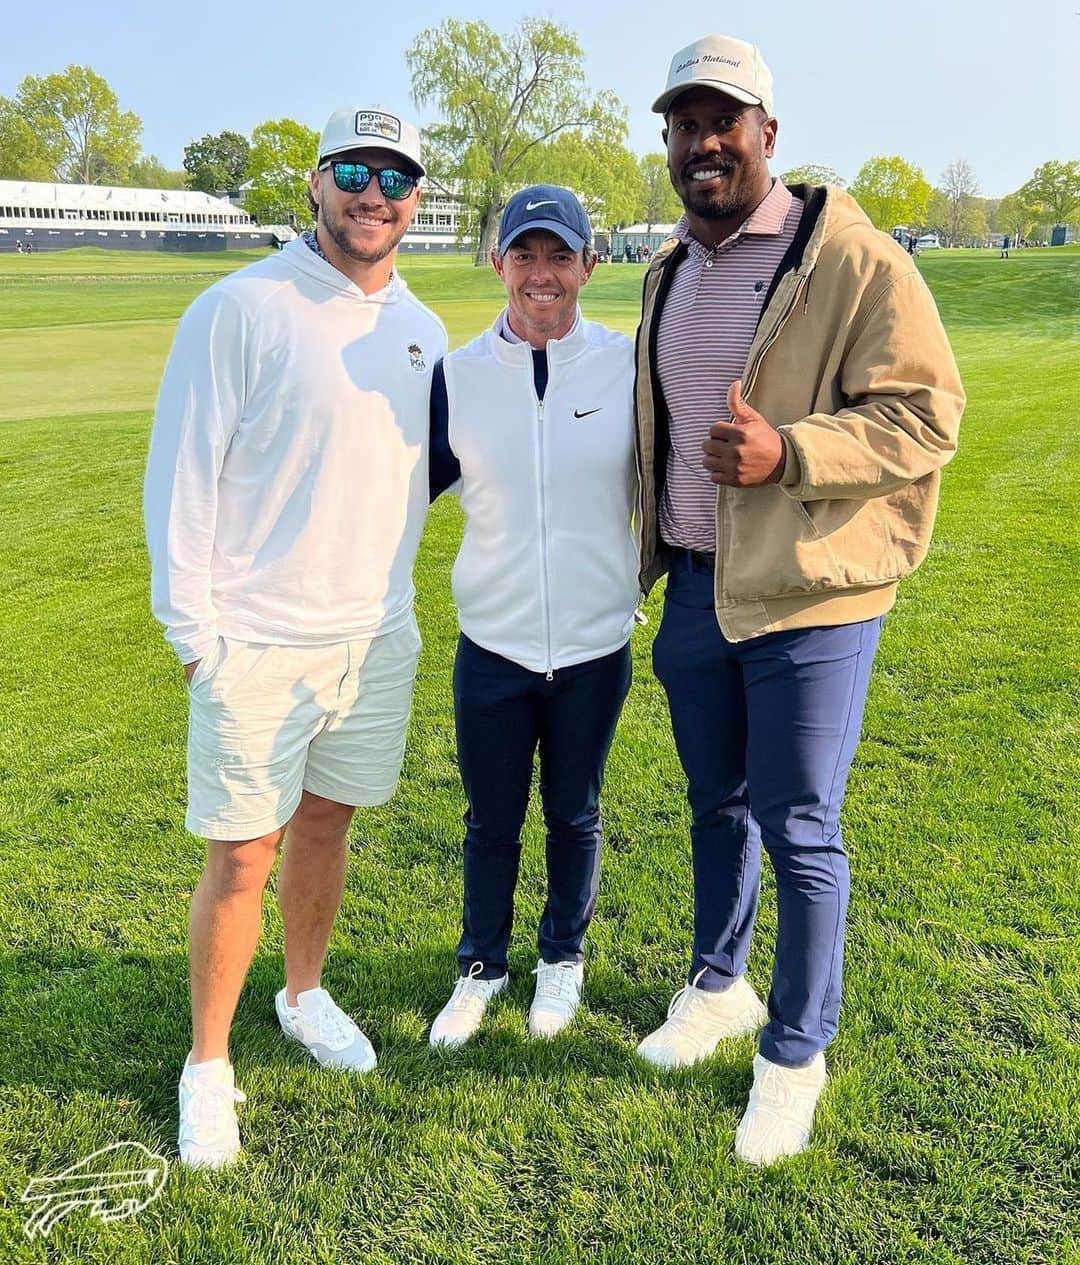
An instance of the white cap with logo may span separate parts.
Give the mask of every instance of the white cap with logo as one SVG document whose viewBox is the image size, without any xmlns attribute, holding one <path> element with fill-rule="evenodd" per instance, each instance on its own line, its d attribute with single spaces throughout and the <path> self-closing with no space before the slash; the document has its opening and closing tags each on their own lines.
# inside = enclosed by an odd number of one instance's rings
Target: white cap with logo
<svg viewBox="0 0 1080 1265">
<path fill-rule="evenodd" d="M 666 89 L 652 105 L 652 112 L 666 114 L 675 98 L 683 92 L 696 87 L 712 88 L 746 104 L 760 104 L 770 116 L 773 109 L 773 87 L 772 76 L 757 46 L 724 35 L 708 35 L 676 53 L 671 62 Z"/>
<path fill-rule="evenodd" d="M 327 122 L 319 144 L 318 163 L 334 155 L 360 148 L 383 150 L 404 157 L 421 176 L 426 173 L 421 158 L 420 138 L 416 128 L 399 116 L 379 106 L 369 108 L 347 107 L 335 111 Z"/>
</svg>

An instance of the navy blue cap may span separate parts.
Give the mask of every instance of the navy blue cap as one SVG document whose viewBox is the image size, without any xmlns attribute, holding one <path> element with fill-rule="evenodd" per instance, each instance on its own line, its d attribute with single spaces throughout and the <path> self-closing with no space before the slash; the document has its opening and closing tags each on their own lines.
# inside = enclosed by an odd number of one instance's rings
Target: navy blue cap
<svg viewBox="0 0 1080 1265">
<path fill-rule="evenodd" d="M 591 227 L 587 214 L 576 196 L 568 189 L 551 185 L 542 184 L 528 187 L 513 195 L 504 208 L 500 223 L 498 252 L 502 257 L 515 240 L 526 232 L 543 229 L 553 232 L 575 251 L 591 244 Z"/>
</svg>

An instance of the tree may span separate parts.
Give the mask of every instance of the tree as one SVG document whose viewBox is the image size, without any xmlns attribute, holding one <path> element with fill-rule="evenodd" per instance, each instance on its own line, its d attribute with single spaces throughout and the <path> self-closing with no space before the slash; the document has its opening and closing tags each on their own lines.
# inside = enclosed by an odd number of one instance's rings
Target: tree
<svg viewBox="0 0 1080 1265">
<path fill-rule="evenodd" d="M 1053 161 L 1042 164 L 1019 192 L 1029 207 L 1041 206 L 1043 214 L 1039 217 L 1047 226 L 1068 224 L 1080 216 L 1080 161 L 1075 160 L 1067 162 Z"/>
<path fill-rule="evenodd" d="M 309 174 L 316 163 L 319 137 L 317 132 L 292 119 L 285 118 L 264 122 L 252 132 L 249 162 L 250 189 L 245 201 L 245 209 L 260 223 L 308 224 L 312 220 L 308 200 Z"/>
<path fill-rule="evenodd" d="M 650 233 L 654 224 L 675 222 L 681 217 L 683 208 L 671 183 L 665 154 L 650 153 L 641 157 L 638 163 L 638 170 L 641 187 L 639 203 L 633 215 L 634 220 L 645 223 Z"/>
<path fill-rule="evenodd" d="M 1040 203 L 1031 203 L 1027 198 L 1023 188 L 1001 199 L 997 206 L 993 221 L 994 230 L 1009 235 L 1015 243 L 1017 238 L 1026 239 L 1032 235 L 1039 223 L 1043 208 Z"/>
<path fill-rule="evenodd" d="M 850 191 L 876 227 L 885 231 L 899 225 L 917 227 L 926 223 L 932 190 L 922 171 L 898 156 L 872 158 L 862 165 Z"/>
<path fill-rule="evenodd" d="M 945 236 L 950 246 L 975 234 L 977 220 L 974 199 L 979 192 L 978 183 L 973 169 L 964 159 L 957 159 L 950 163 L 944 171 L 940 190 L 946 203 Z"/>
<path fill-rule="evenodd" d="M 207 135 L 185 146 L 183 163 L 189 188 L 213 194 L 225 191 L 236 191 L 247 179 L 250 154 L 250 147 L 246 138 L 237 133 L 226 130 L 217 135 Z"/>
<path fill-rule="evenodd" d="M 42 147 L 54 160 L 54 179 L 85 184 L 119 182 L 125 178 L 138 153 L 142 125 L 136 113 L 120 110 L 116 95 L 103 78 L 87 67 L 71 65 L 63 72 L 42 77 L 27 76 L 20 85 L 13 103 L 16 111 L 30 129 L 41 138 Z"/>
<path fill-rule="evenodd" d="M 568 178 L 565 166 L 559 167 L 567 154 L 581 155 L 577 146 L 553 144 L 562 133 L 575 132 L 601 149 L 626 140 L 626 109 L 611 92 L 589 93 L 585 86 L 581 48 L 575 35 L 547 19 L 526 18 L 510 36 L 502 37 L 483 21 L 446 20 L 439 26 L 421 31 L 406 55 L 417 105 L 434 105 L 446 120 L 425 129 L 425 162 L 434 180 L 454 190 L 477 227 L 476 264 L 483 265 L 496 235 L 499 213 L 513 189 L 537 180 L 564 183 Z"/>
<path fill-rule="evenodd" d="M 604 135 L 597 129 L 589 136 L 577 131 L 563 133 L 545 148 L 544 170 L 537 171 L 535 178 L 550 182 L 550 177 L 545 171 L 558 171 L 558 183 L 574 189 L 578 194 L 590 220 L 608 226 L 623 222 L 634 215 L 639 199 L 637 159 L 614 134 Z"/>
<path fill-rule="evenodd" d="M 0 179 L 13 179 L 50 182 L 55 179 L 58 153 L 25 118 L 14 101 L 0 96 Z"/>
<path fill-rule="evenodd" d="M 184 171 L 169 171 L 155 155 L 143 155 L 131 165 L 125 184 L 131 187 L 181 190 L 187 187 Z"/>
<path fill-rule="evenodd" d="M 780 179 L 784 184 L 799 184 L 820 185 L 829 184 L 843 189 L 846 183 L 835 170 L 830 167 L 816 164 L 805 164 L 782 173 Z"/>
</svg>

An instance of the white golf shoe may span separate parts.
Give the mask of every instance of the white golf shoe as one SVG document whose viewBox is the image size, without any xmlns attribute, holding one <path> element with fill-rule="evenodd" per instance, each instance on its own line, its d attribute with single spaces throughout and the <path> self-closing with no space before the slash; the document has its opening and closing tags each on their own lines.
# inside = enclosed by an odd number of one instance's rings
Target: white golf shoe
<svg viewBox="0 0 1080 1265">
<path fill-rule="evenodd" d="M 469 1040 L 479 1028 L 489 1003 L 508 983 L 508 974 L 493 980 L 481 980 L 471 974 L 459 978 L 448 1001 L 436 1018 L 430 1031 L 429 1040 L 430 1045 L 451 1048 L 460 1046 Z M 480 968 L 480 964 L 474 964 L 473 970 Z"/>
<path fill-rule="evenodd" d="M 179 1084 L 179 1142 L 180 1163 L 191 1168 L 219 1169 L 233 1163 L 239 1156 L 241 1148 L 235 1104 L 246 1100 L 245 1094 L 235 1088 L 233 1066 L 223 1057 L 193 1065 L 188 1058 L 184 1065 Z"/>
<path fill-rule="evenodd" d="M 583 963 L 573 962 L 546 963 L 541 959 L 533 973 L 536 977 L 536 988 L 528 1019 L 528 1028 L 532 1035 L 547 1038 L 554 1037 L 571 1021 L 580 1003 L 583 986 Z"/>
<path fill-rule="evenodd" d="M 376 1066 L 376 1055 L 368 1039 L 351 1017 L 339 1008 L 325 989 L 315 988 L 298 993 L 296 1007 L 288 1006 L 286 989 L 282 989 L 276 996 L 275 1007 L 282 1031 L 286 1036 L 302 1045 L 321 1066 L 361 1073 L 368 1072 Z"/>
<path fill-rule="evenodd" d="M 721 1040 L 753 1033 L 768 1021 L 766 1008 L 745 978 L 740 976 L 724 991 L 703 990 L 690 983 L 677 992 L 670 1003 L 665 1023 L 642 1040 L 637 1049 L 639 1055 L 657 1066 L 670 1069 L 695 1064 L 711 1055 Z M 694 979 L 700 979 L 702 971 Z"/>
<path fill-rule="evenodd" d="M 816 1106 L 827 1079 L 824 1055 L 820 1054 L 806 1067 L 790 1068 L 775 1064 L 758 1054 L 754 1060 L 754 1080 L 747 1107 L 735 1134 L 735 1154 L 738 1159 L 756 1165 L 767 1165 L 805 1150 L 809 1144 Z"/>
</svg>

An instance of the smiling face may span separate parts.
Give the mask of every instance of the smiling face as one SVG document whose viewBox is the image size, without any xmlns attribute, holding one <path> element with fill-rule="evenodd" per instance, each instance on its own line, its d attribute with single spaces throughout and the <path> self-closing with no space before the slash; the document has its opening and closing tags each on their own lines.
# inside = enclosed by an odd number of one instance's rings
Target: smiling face
<svg viewBox="0 0 1080 1265">
<path fill-rule="evenodd" d="M 320 244 L 331 263 L 360 284 L 360 276 L 367 278 L 372 269 L 387 279 L 393 264 L 393 254 L 412 220 L 421 197 L 419 185 L 403 200 L 388 199 L 380 190 L 376 172 L 387 166 L 409 171 L 409 163 L 389 152 L 376 149 L 358 149 L 334 156 L 336 160 L 366 163 L 374 172 L 367 186 L 360 193 L 347 193 L 337 188 L 331 167 L 313 172 L 311 178 L 311 194 L 318 206 L 317 227 Z"/>
<path fill-rule="evenodd" d="M 727 236 L 748 216 L 769 191 L 771 181 L 767 160 L 773 155 L 778 124 L 758 106 L 744 104 L 712 88 L 694 88 L 676 98 L 668 114 L 664 133 L 670 179 L 686 210 L 691 228 L 700 240 L 718 241 Z"/>
<path fill-rule="evenodd" d="M 510 328 L 537 349 L 543 349 L 549 340 L 562 338 L 572 327 L 576 316 L 578 296 L 581 287 L 586 284 L 593 270 L 596 258 L 590 254 L 587 263 L 581 250 L 575 251 L 551 231 L 540 229 L 520 235 L 501 258 L 493 251 L 492 262 L 506 289 Z"/>
</svg>

